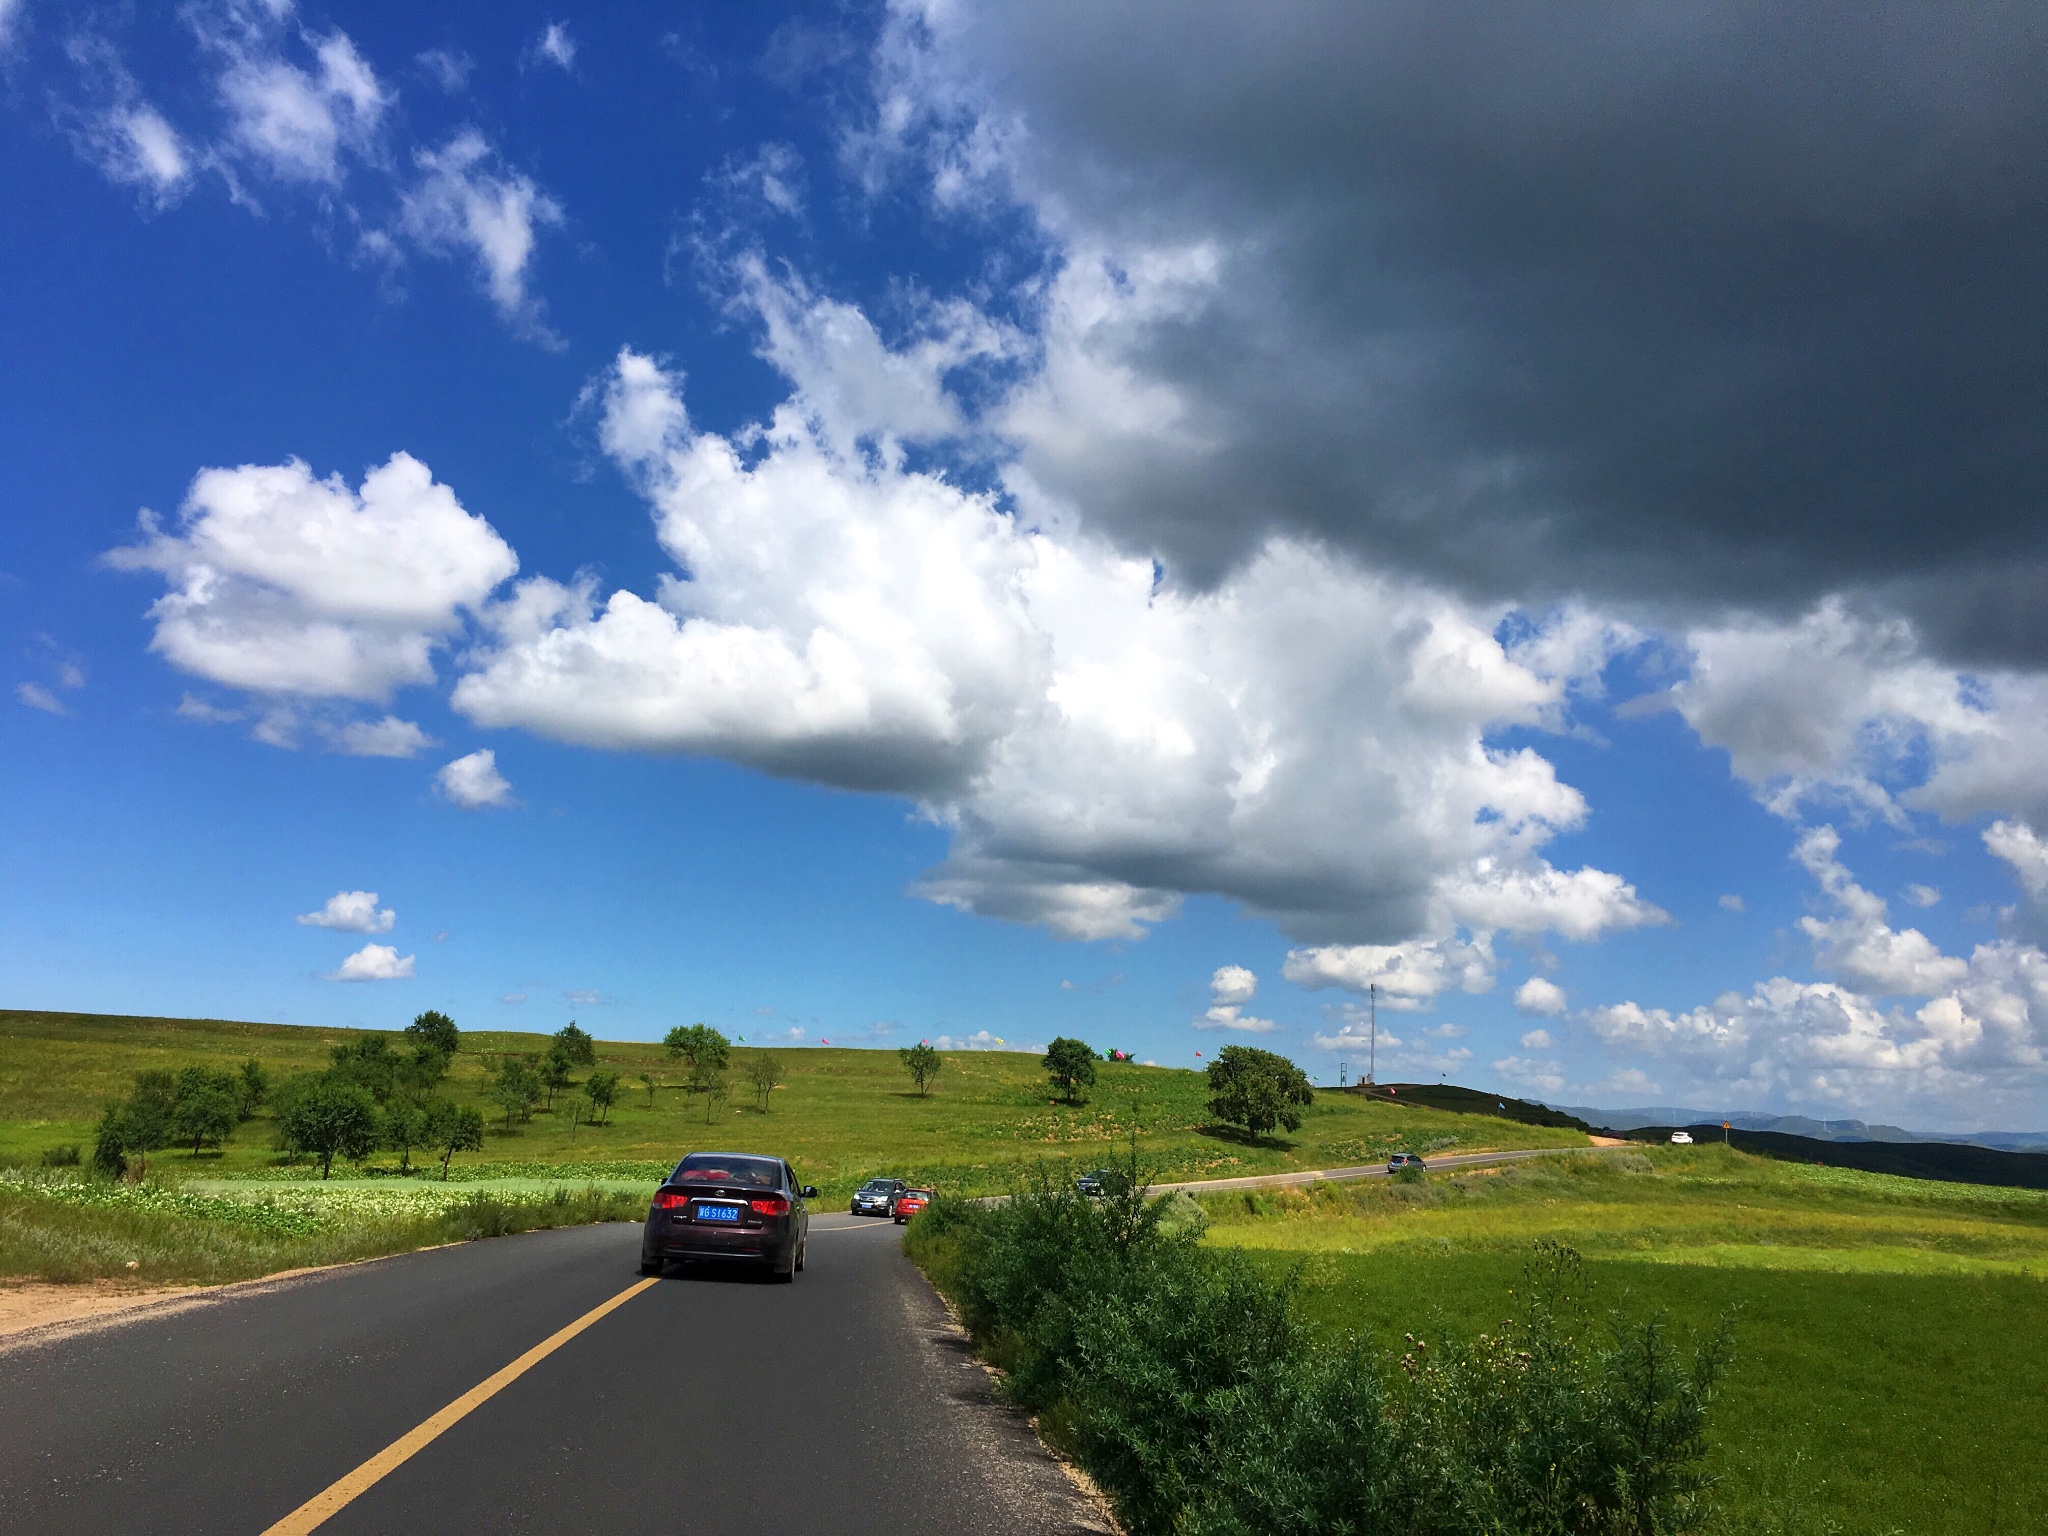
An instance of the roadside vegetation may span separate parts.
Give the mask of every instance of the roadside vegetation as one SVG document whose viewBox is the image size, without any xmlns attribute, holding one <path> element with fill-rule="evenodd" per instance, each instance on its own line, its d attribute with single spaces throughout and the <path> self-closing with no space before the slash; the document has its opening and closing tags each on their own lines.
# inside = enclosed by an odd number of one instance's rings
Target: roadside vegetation
<svg viewBox="0 0 2048 1536">
<path fill-rule="evenodd" d="M 235 1197 L 202 1194 L 166 1181 L 118 1182 L 50 1170 L 0 1170 L 0 1275 L 60 1282 L 112 1279 L 148 1284 L 208 1284 L 253 1278 L 290 1269 L 344 1262 L 445 1243 L 597 1221 L 638 1220 L 646 1213 L 641 1192 L 565 1185 L 515 1191 L 433 1184 L 295 1192 L 270 1190 Z"/>
<path fill-rule="evenodd" d="M 1238 1251 L 1201 1246 L 1202 1224 L 1180 1216 L 1192 1201 L 1148 1201 L 1134 1183 L 1135 1157 L 1121 1192 L 1090 1201 L 1048 1176 L 998 1207 L 942 1199 L 910 1224 L 905 1247 L 957 1306 L 970 1332 L 1003 1374 L 1008 1396 L 1038 1414 L 1041 1430 L 1097 1480 L 1134 1536 L 1292 1536 L 1344 1532 L 1646 1535 L 1699 1529 L 1713 1512 L 1704 1427 L 1731 1350 L 1728 1321 L 1684 1339 L 1653 1315 L 1597 1315 L 1585 1304 L 1582 1266 L 1574 1250 L 1550 1241 L 1532 1246 L 1504 1318 L 1474 1333 L 1410 1336 L 1397 1359 L 1363 1336 L 1329 1334 L 1308 1325 L 1297 1302 L 1298 1277 L 1270 1274 Z"/>
</svg>

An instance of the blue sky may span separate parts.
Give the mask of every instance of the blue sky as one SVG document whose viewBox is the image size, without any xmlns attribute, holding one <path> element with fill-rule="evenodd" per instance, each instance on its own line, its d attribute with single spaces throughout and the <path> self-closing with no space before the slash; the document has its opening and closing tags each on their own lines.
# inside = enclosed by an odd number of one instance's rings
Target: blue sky
<svg viewBox="0 0 2048 1536">
<path fill-rule="evenodd" d="M 1515 151 L 1528 135 L 1319 95 L 1351 46 L 1399 57 L 1403 36 L 1319 37 L 1327 12 L 1239 49 L 1106 7 L 1061 32 L 1028 9 L 678 6 L 659 11 L 217 5 L 109 10 L 7 0 L 0 14 L 0 648 L 0 969 L 7 1006 L 395 1026 L 433 1005 L 465 1024 L 646 1038 L 699 1018 L 756 1042 L 1036 1044 L 1062 1032 L 1180 1065 L 1235 1039 L 1289 1052 L 1323 1080 L 1363 1069 L 1367 989 L 1379 993 L 1380 1077 L 1435 1076 L 1562 1102 L 1802 1109 L 1973 1128 L 2048 1119 L 2048 788 L 2032 506 L 1969 475 L 2034 484 L 2024 433 L 1989 455 L 1941 412 L 1913 412 L 1919 497 L 1874 489 L 1873 417 L 1927 377 L 1901 324 L 1891 393 L 1861 401 L 1869 360 L 1821 340 L 1793 448 L 1737 403 L 1784 387 L 1708 359 L 1680 333 L 1821 312 L 1805 242 L 1834 239 L 1731 166 L 1655 162 L 1629 209 L 1733 184 L 1731 223 L 1760 229 L 1751 315 L 1654 266 L 1670 228 L 1611 217 L 1598 250 L 1532 250 L 1518 287 L 1479 269 L 1514 244 L 1478 226 L 1578 177 Z M 1606 151 L 1534 87 L 1514 99 L 1594 166 Z M 1771 111 L 1844 114 L 1830 147 L 1875 135 L 1848 104 L 1802 102 L 1787 84 Z M 1885 227 L 1911 189 L 1887 183 L 1836 220 Z M 1590 44 L 1574 62 L 1623 100 L 1628 67 Z M 1863 285 L 1886 314 L 1914 296 L 1889 268 Z M 1478 44 L 1443 68 L 1511 69 Z"/>
</svg>

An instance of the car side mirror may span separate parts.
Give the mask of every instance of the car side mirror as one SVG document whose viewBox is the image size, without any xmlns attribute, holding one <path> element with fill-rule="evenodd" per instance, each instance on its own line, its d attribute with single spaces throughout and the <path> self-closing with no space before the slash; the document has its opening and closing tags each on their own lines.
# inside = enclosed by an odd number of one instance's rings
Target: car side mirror
<svg viewBox="0 0 2048 1536">
<path fill-rule="evenodd" d="M 806 1185 L 800 1189 L 800 1196 L 806 1200 L 819 1198 L 819 1192 L 816 1186 Z"/>
</svg>

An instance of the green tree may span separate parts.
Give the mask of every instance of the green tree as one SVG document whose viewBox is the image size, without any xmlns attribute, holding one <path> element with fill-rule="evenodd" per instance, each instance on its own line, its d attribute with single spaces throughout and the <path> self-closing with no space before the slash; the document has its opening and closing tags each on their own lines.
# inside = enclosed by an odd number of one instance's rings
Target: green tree
<svg viewBox="0 0 2048 1536">
<path fill-rule="evenodd" d="M 582 1030 L 572 1021 L 552 1036 L 555 1043 L 564 1050 L 572 1066 L 592 1067 L 596 1065 L 595 1041 L 592 1036 Z"/>
<path fill-rule="evenodd" d="M 181 1069 L 176 1076 L 170 1120 L 172 1134 L 180 1144 L 190 1141 L 195 1157 L 206 1142 L 223 1142 L 237 1124 L 237 1079 L 221 1069 L 195 1065 Z"/>
<path fill-rule="evenodd" d="M 593 1070 L 583 1084 L 584 1095 L 591 1101 L 596 1123 L 603 1124 L 616 1097 L 620 1076 L 615 1070 Z"/>
<path fill-rule="evenodd" d="M 106 1103 L 96 1127 L 91 1164 L 94 1171 L 106 1177 L 118 1179 L 126 1173 L 128 1165 L 123 1101 L 113 1100 Z"/>
<path fill-rule="evenodd" d="M 381 1134 L 379 1107 L 368 1089 L 344 1074 L 330 1072 L 321 1076 L 294 1094 L 279 1115 L 280 1132 L 289 1150 L 318 1158 L 323 1181 L 330 1176 L 332 1162 L 337 1154 L 352 1162 L 360 1162 L 375 1149 Z"/>
<path fill-rule="evenodd" d="M 727 1101 L 729 1091 L 724 1068 L 693 1070 L 691 1090 L 704 1093 L 706 1105 L 706 1125 L 711 1123 L 715 1109 Z"/>
<path fill-rule="evenodd" d="M 401 1153 L 401 1172 L 410 1172 L 409 1158 L 412 1148 L 427 1145 L 427 1112 L 422 1106 L 405 1099 L 397 1099 L 385 1110 L 383 1121 L 383 1146 Z"/>
<path fill-rule="evenodd" d="M 638 1075 L 638 1079 L 646 1088 L 648 1096 L 648 1102 L 650 1110 L 654 1107 L 657 1082 L 651 1073 L 643 1072 Z"/>
<path fill-rule="evenodd" d="M 485 1125 L 482 1112 L 471 1106 L 460 1105 L 438 1098 L 429 1101 L 423 1108 L 424 1121 L 422 1145 L 440 1158 L 443 1182 L 447 1180 L 452 1157 L 457 1151 L 482 1149 Z"/>
<path fill-rule="evenodd" d="M 1313 1090 L 1305 1073 L 1289 1059 L 1268 1051 L 1227 1044 L 1207 1068 L 1211 1115 L 1223 1123 L 1236 1125 L 1255 1135 L 1269 1133 L 1279 1125 L 1292 1132 L 1302 1124 L 1301 1108 L 1313 1103 Z"/>
<path fill-rule="evenodd" d="M 543 1058 L 538 1070 L 540 1081 L 546 1095 L 546 1106 L 551 1112 L 555 1094 L 569 1087 L 573 1079 L 572 1059 L 558 1036 Z"/>
<path fill-rule="evenodd" d="M 927 1041 L 913 1046 L 899 1047 L 898 1052 L 899 1060 L 910 1076 L 919 1095 L 928 1095 L 930 1083 L 938 1076 L 943 1066 L 943 1058 Z"/>
<path fill-rule="evenodd" d="M 331 1072 L 364 1088 L 380 1105 L 389 1100 L 395 1091 L 403 1058 L 392 1050 L 390 1037 L 382 1034 L 364 1034 L 334 1047 L 331 1052 Z"/>
<path fill-rule="evenodd" d="M 434 1149 L 440 1156 L 444 1183 L 448 1179 L 449 1166 L 455 1151 L 482 1150 L 484 1123 L 482 1113 L 471 1106 L 459 1106 L 442 1099 L 434 1099 L 425 1106 L 422 1145 Z"/>
<path fill-rule="evenodd" d="M 772 1092 L 783 1081 L 783 1072 L 780 1062 L 772 1053 L 765 1051 L 754 1051 L 747 1065 L 746 1075 L 756 1094 L 758 1109 L 765 1114 L 769 1111 Z"/>
<path fill-rule="evenodd" d="M 420 1013 L 403 1032 L 416 1046 L 429 1046 L 450 1059 L 458 1052 L 460 1032 L 451 1017 L 438 1011 L 430 1010 Z"/>
<path fill-rule="evenodd" d="M 110 1106 L 109 1115 L 102 1118 L 102 1135 L 107 1141 L 111 1160 L 117 1173 L 128 1171 L 125 1153 L 139 1154 L 133 1171 L 146 1174 L 148 1154 L 171 1144 L 176 1131 L 173 1118 L 177 1098 L 175 1078 L 169 1071 L 151 1070 L 137 1074 L 133 1091 L 118 1107 Z M 96 1143 L 95 1166 L 102 1166 L 100 1150 Z"/>
<path fill-rule="evenodd" d="M 237 1114 L 239 1119 L 247 1120 L 268 1098 L 271 1082 L 270 1074 L 257 1059 L 249 1058 L 240 1065 L 237 1087 Z"/>
<path fill-rule="evenodd" d="M 699 1068 L 710 1073 L 722 1072 L 728 1066 L 730 1042 L 718 1031 L 699 1023 L 673 1028 L 664 1036 L 664 1044 L 671 1059 L 682 1059 L 690 1065 L 692 1076 L 692 1091 L 695 1091 Z"/>
<path fill-rule="evenodd" d="M 393 1083 L 396 1093 L 415 1105 L 421 1105 L 433 1095 L 449 1073 L 450 1057 L 438 1047 L 427 1043 L 415 1044 L 409 1055 L 397 1058 L 393 1073 Z"/>
<path fill-rule="evenodd" d="M 539 1074 L 532 1063 L 522 1058 L 511 1057 L 500 1060 L 495 1066 L 490 1096 L 506 1113 L 508 1127 L 516 1115 L 522 1122 L 530 1118 L 532 1108 L 542 1098 L 543 1087 Z"/>
<path fill-rule="evenodd" d="M 1070 1104 L 1079 1102 L 1079 1090 L 1096 1082 L 1096 1053 L 1084 1041 L 1060 1036 L 1051 1042 L 1042 1061 L 1043 1068 Z"/>
</svg>

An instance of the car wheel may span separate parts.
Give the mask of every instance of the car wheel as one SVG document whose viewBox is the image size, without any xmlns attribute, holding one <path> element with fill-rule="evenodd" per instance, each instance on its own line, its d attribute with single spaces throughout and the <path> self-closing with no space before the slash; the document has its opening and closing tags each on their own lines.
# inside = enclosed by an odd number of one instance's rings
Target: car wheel
<svg viewBox="0 0 2048 1536">
<path fill-rule="evenodd" d="M 807 1238 L 804 1243 L 799 1246 L 795 1263 L 795 1270 L 801 1272 L 805 1267 L 807 1256 Z"/>
<path fill-rule="evenodd" d="M 663 1260 L 658 1257 L 652 1258 L 643 1255 L 639 1265 L 639 1273 L 644 1276 L 654 1276 L 662 1273 L 664 1266 Z"/>
</svg>

